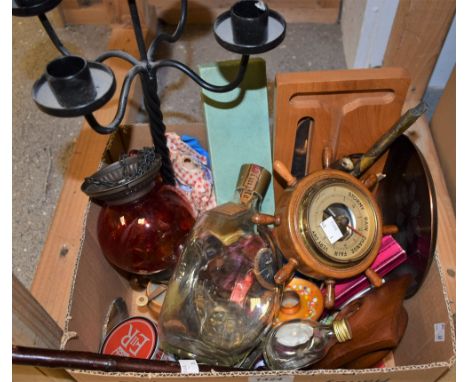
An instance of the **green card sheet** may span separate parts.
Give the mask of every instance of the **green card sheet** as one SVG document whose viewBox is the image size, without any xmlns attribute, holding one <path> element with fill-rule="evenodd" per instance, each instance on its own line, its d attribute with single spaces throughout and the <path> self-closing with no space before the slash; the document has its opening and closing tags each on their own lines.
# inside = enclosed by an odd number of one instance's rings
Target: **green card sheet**
<svg viewBox="0 0 468 382">
<path fill-rule="evenodd" d="M 223 204 L 233 199 L 236 183 L 241 165 L 245 163 L 255 163 L 272 172 L 272 160 L 268 108 L 266 69 L 265 61 L 260 58 L 250 59 L 245 77 L 239 87 L 227 93 L 216 93 L 206 90 L 202 90 L 202 100 L 204 105 L 205 121 L 212 167 L 216 200 L 218 204 Z M 228 83 L 236 77 L 240 61 L 236 60 L 200 66 L 200 75 L 204 80 L 217 85 L 223 85 Z M 274 214 L 274 198 L 272 181 L 262 204 L 262 211 L 269 214 Z"/>
</svg>

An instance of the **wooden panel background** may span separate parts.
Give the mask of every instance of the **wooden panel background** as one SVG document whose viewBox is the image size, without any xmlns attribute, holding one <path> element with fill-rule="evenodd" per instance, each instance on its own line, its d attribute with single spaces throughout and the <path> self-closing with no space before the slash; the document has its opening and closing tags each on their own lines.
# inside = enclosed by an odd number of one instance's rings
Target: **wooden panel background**
<svg viewBox="0 0 468 382">
<path fill-rule="evenodd" d="M 71 25 L 78 24 L 119 24 L 123 26 L 129 26 L 131 22 L 128 6 L 126 1 L 118 0 L 97 0 L 91 1 L 69 0 L 63 0 L 59 6 L 58 9 L 62 18 L 62 23 Z M 155 8 L 149 4 L 149 0 L 137 0 L 137 4 L 139 12 L 140 19 L 143 26 L 155 32 L 157 27 Z"/>
<path fill-rule="evenodd" d="M 420 100 L 423 96 L 455 13 L 456 0 L 400 0 L 399 5 L 384 58 L 384 66 L 399 66 L 408 70 L 412 79 L 407 99 L 413 101 Z"/>
<path fill-rule="evenodd" d="M 431 124 L 431 129 L 439 156 L 441 165 L 444 173 L 449 192 L 454 208 L 456 208 L 456 69 L 454 68 L 443 94 L 432 117 Z"/>
<path fill-rule="evenodd" d="M 273 155 L 275 160 L 281 160 L 289 170 L 293 160 L 295 139 L 298 123 L 304 118 L 309 117 L 314 120 L 307 144 L 309 156 L 306 175 L 322 169 L 322 152 L 325 146 L 332 147 L 335 160 L 347 155 L 366 152 L 376 140 L 398 120 L 402 108 L 410 79 L 402 68 L 382 68 L 380 69 L 364 69 L 291 73 L 278 73 L 276 77 L 275 126 Z M 373 167 L 373 172 L 379 172 L 383 167 L 385 158 L 383 156 Z M 277 201 L 283 189 L 275 177 L 275 197 Z"/>
</svg>

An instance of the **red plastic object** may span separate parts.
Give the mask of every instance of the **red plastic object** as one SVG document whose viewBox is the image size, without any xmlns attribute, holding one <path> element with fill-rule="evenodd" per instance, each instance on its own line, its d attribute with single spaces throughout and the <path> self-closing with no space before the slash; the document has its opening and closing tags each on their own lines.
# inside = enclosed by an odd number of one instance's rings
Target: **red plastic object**
<svg viewBox="0 0 468 382">
<path fill-rule="evenodd" d="M 143 317 L 134 317 L 126 320 L 117 325 L 109 334 L 106 338 L 101 349 L 102 354 L 123 356 L 127 357 L 145 359 L 155 359 L 159 342 L 157 328 L 153 322 Z"/>
</svg>

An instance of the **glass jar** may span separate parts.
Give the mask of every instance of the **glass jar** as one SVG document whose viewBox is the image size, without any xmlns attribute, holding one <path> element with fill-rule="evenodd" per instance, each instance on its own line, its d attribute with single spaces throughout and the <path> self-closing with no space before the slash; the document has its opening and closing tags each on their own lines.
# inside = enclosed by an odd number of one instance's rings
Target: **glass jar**
<svg viewBox="0 0 468 382">
<path fill-rule="evenodd" d="M 257 165 L 242 165 L 237 187 L 237 196 L 235 200 L 205 212 L 197 221 L 187 242 L 182 255 L 170 282 L 160 315 L 161 346 L 165 351 L 184 358 L 193 358 L 205 363 L 229 366 L 238 365 L 260 342 L 271 326 L 279 306 L 280 292 L 274 281 L 274 276 L 280 265 L 280 260 L 272 244 L 268 230 L 254 224 L 251 219 L 257 212 L 262 199 L 268 187 L 271 177 L 268 171 Z"/>
<path fill-rule="evenodd" d="M 82 189 L 86 194 L 102 205 L 97 224 L 98 239 L 102 252 L 109 262 L 117 268 L 135 275 L 152 276 L 173 270 L 181 252 L 182 246 L 194 223 L 193 210 L 183 194 L 173 186 L 162 184 L 159 176 L 160 158 L 152 149 L 143 149 L 104 168 L 85 180 Z"/>
<path fill-rule="evenodd" d="M 277 370 L 287 370 L 300 369 L 313 364 L 324 358 L 332 346 L 339 342 L 345 342 L 352 338 L 350 327 L 346 319 L 333 321 L 332 324 L 323 324 L 312 320 L 294 319 L 294 320 L 283 322 L 272 330 L 269 334 L 265 342 L 264 355 L 265 362 L 270 369 Z"/>
</svg>

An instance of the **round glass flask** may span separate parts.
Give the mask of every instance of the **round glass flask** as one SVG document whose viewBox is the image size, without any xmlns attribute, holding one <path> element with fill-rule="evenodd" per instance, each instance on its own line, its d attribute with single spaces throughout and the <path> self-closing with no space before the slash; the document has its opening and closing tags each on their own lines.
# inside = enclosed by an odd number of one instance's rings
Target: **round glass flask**
<svg viewBox="0 0 468 382">
<path fill-rule="evenodd" d="M 235 199 L 207 211 L 199 217 L 188 239 L 170 282 L 159 318 L 161 347 L 164 351 L 182 358 L 193 358 L 204 363 L 228 366 L 240 366 L 252 351 L 259 345 L 272 324 L 278 308 L 281 294 L 281 287 L 276 285 L 273 278 L 281 265 L 281 261 L 272 242 L 269 232 L 265 227 L 258 227 L 252 218 L 257 214 L 271 178 L 271 174 L 265 169 L 255 164 L 244 164 L 241 168 L 238 180 Z"/>
<path fill-rule="evenodd" d="M 97 224 L 98 239 L 102 252 L 108 261 L 117 268 L 135 275 L 150 276 L 171 273 L 181 252 L 183 244 L 194 223 L 193 210 L 183 194 L 173 186 L 162 184 L 159 175 L 161 160 L 152 148 L 145 148 L 100 170 L 85 180 L 81 188 L 86 194 L 102 205 Z"/>
<path fill-rule="evenodd" d="M 263 353 L 266 364 L 270 369 L 277 370 L 289 370 L 300 369 L 316 363 L 325 357 L 330 349 L 338 342 L 344 342 L 352 339 L 352 333 L 347 319 L 335 320 L 332 324 L 328 325 L 308 319 L 294 319 L 294 320 L 283 322 L 272 330 L 267 336 Z"/>
</svg>

